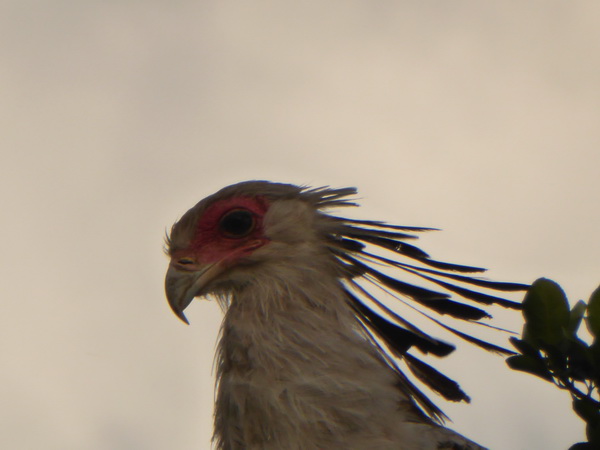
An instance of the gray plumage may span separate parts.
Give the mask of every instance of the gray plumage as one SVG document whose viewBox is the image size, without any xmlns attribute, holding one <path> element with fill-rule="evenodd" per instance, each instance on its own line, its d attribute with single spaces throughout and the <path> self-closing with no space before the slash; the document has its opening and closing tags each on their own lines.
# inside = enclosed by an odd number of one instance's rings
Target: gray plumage
<svg viewBox="0 0 600 450">
<path fill-rule="evenodd" d="M 449 400 L 469 400 L 457 384 L 417 358 L 409 349 L 445 357 L 454 347 L 427 334 L 386 308 L 360 284 L 367 281 L 392 291 L 423 309 L 433 309 L 436 323 L 477 345 L 499 353 L 505 350 L 448 327 L 439 320 L 441 314 L 475 323 L 486 316 L 484 309 L 454 300 L 447 293 L 406 283 L 385 274 L 375 263 L 418 276 L 478 304 L 497 303 L 507 307 L 519 307 L 516 303 L 461 287 L 456 282 L 509 291 L 524 289 L 524 285 L 490 282 L 460 274 L 482 269 L 438 262 L 405 241 L 424 228 L 397 227 L 377 222 L 348 220 L 325 213 L 329 208 L 355 205 L 347 199 L 355 189 L 309 189 L 291 185 L 254 181 L 230 186 L 205 199 L 188 211 L 172 228 L 166 244 L 171 261 L 166 280 L 167 297 L 174 312 L 185 321 L 183 311 L 196 296 L 215 295 L 225 312 L 217 354 L 217 388 L 214 441 L 218 450 L 257 450 L 368 449 L 391 450 L 484 449 L 441 425 L 444 415 L 410 380 L 392 357 L 402 358 L 414 375 Z M 399 256 L 412 258 L 417 264 L 398 262 Z M 388 257 L 371 250 L 372 246 L 392 254 Z"/>
</svg>

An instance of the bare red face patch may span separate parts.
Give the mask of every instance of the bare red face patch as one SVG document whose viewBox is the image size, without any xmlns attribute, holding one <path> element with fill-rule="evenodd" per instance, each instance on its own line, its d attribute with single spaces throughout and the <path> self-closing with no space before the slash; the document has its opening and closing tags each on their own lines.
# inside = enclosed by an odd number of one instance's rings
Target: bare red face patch
<svg viewBox="0 0 600 450">
<path fill-rule="evenodd" d="M 199 262 L 210 263 L 219 261 L 228 262 L 233 262 L 263 245 L 268 241 L 263 232 L 263 220 L 269 205 L 263 197 L 233 197 L 213 203 L 208 207 L 198 222 L 195 235 L 189 248 L 197 255 Z"/>
</svg>

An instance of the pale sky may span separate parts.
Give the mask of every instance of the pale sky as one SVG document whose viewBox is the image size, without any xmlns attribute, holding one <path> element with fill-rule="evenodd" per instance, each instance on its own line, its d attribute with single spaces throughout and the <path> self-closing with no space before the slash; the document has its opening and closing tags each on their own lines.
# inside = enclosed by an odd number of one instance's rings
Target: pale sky
<svg viewBox="0 0 600 450">
<path fill-rule="evenodd" d="M 358 186 L 363 206 L 355 216 L 445 229 L 422 239 L 421 246 L 438 259 L 489 267 L 489 278 L 528 283 L 543 275 L 562 283 L 572 301 L 588 297 L 600 282 L 600 46 L 600 3 L 592 1 L 496 2 L 368 1 L 342 0 L 292 2 L 170 1 L 52 1 L 5 0 L 0 7 L 0 82 L 2 227 L 0 337 L 0 449 L 155 450 L 210 449 L 213 393 L 212 361 L 221 315 L 216 304 L 199 300 L 188 309 L 191 326 L 185 326 L 170 312 L 162 289 L 167 260 L 162 251 L 164 231 L 195 202 L 225 185 L 250 178 L 315 185 Z M 563 450 L 583 437 L 584 424 L 572 413 L 569 395 L 534 377 L 509 370 L 501 358 L 465 347 L 438 365 L 460 381 L 473 400 L 472 404 L 444 406 L 457 430 L 492 449 Z M 520 332 L 520 315 L 505 317 Z"/>
</svg>

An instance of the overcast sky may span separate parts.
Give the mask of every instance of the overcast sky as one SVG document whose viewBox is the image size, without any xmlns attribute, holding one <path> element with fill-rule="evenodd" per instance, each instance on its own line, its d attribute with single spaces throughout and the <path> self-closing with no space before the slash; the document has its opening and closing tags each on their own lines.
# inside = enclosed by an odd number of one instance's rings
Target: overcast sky
<svg viewBox="0 0 600 450">
<path fill-rule="evenodd" d="M 212 361 L 221 315 L 216 304 L 200 300 L 189 308 L 189 328 L 173 317 L 164 298 L 163 281 L 167 260 L 162 251 L 165 229 L 198 200 L 228 184 L 247 179 L 265 179 L 314 185 L 358 186 L 363 206 L 355 215 L 409 225 L 435 226 L 445 230 L 425 237 L 420 245 L 438 259 L 490 267 L 489 278 L 528 283 L 543 275 L 562 283 L 571 299 L 587 298 L 600 282 L 600 50 L 599 3 L 593 1 L 493 2 L 312 0 L 300 2 L 252 1 L 6 1 L 0 7 L 0 188 L 2 215 L 0 334 L 0 447 L 13 449 L 156 450 L 210 449 L 213 393 Z M 467 347 L 440 365 L 461 383 L 474 400 L 470 406 L 447 405 L 455 429 L 494 449 L 564 449 L 583 437 L 583 423 L 573 415 L 568 395 L 533 377 L 510 371 L 502 359 Z M 507 318 L 520 332 L 520 316 Z"/>
</svg>

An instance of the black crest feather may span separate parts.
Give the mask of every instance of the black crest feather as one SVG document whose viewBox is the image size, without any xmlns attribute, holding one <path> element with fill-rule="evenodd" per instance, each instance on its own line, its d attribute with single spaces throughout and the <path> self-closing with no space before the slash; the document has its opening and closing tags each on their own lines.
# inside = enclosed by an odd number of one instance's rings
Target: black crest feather
<svg viewBox="0 0 600 450">
<path fill-rule="evenodd" d="M 377 221 L 347 219 L 337 216 L 324 216 L 330 222 L 329 233 L 326 237 L 329 248 L 344 270 L 347 283 L 346 294 L 359 322 L 379 348 L 382 342 L 397 359 L 403 362 L 418 380 L 446 399 L 453 401 L 470 401 L 456 382 L 409 352 L 414 349 L 425 355 L 430 354 L 437 357 L 447 356 L 455 349 L 454 345 L 432 336 L 399 315 L 360 283 L 366 282 L 391 294 L 404 304 L 417 311 L 447 332 L 485 350 L 505 355 L 514 353 L 505 348 L 459 330 L 443 322 L 444 317 L 491 327 L 482 320 L 492 318 L 486 308 L 492 305 L 513 309 L 521 309 L 520 303 L 481 290 L 505 292 L 525 291 L 529 286 L 525 284 L 492 281 L 471 275 L 485 272 L 483 268 L 434 260 L 423 250 L 405 241 L 417 239 L 416 233 L 435 230 L 434 228 L 392 225 Z M 318 188 L 304 192 L 318 209 L 357 205 L 347 197 L 356 193 L 353 188 L 337 189 Z M 446 415 L 410 381 L 394 360 L 387 361 L 396 371 L 399 378 L 399 386 L 411 395 L 427 416 L 442 422 Z M 388 274 L 400 271 L 414 279 L 419 279 L 440 289 L 434 289 Z M 481 289 L 475 290 L 464 285 Z"/>
</svg>

